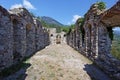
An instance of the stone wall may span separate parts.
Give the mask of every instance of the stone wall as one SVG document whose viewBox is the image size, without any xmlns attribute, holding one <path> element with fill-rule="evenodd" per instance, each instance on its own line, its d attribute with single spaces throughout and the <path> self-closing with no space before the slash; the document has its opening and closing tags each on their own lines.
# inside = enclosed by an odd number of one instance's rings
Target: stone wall
<svg viewBox="0 0 120 80">
<path fill-rule="evenodd" d="M 48 31 L 49 29 L 50 42 L 50 44 L 54 45 L 59 43 L 56 42 L 58 41 L 59 42 L 60 41 L 59 45 L 60 44 L 66 44 L 66 33 L 61 31 L 60 33 L 56 33 L 56 28 L 49 28 Z M 56 37 L 59 36 L 58 38 Z"/>
<path fill-rule="evenodd" d="M 21 61 L 26 57 L 28 57 L 32 55 L 37 51 L 41 49 L 45 48 L 45 46 L 49 45 L 49 34 L 47 30 L 43 28 L 40 22 L 40 21 L 35 18 L 32 17 L 28 11 L 24 8 L 16 8 L 9 11 L 8 11 L 1 6 L 0 7 L 0 72 L 5 68 L 10 67 L 12 65 L 17 63 Z"/>
<path fill-rule="evenodd" d="M 68 45 L 69 45 L 80 52 L 82 54 L 89 58 L 91 60 L 98 66 L 106 73 L 112 77 L 116 80 L 120 80 L 120 60 L 118 60 L 112 56 L 110 52 L 111 48 L 112 41 L 111 40 L 109 36 L 109 33 L 107 29 L 109 27 L 113 27 L 120 26 L 120 0 L 113 6 L 113 7 L 108 10 L 100 10 L 96 7 L 98 6 L 97 4 L 93 4 L 90 9 L 86 14 L 85 16 L 85 20 L 83 26 L 81 26 L 78 20 L 76 22 L 75 29 L 71 30 L 67 35 L 67 41 Z M 84 29 L 85 33 L 81 32 L 82 29 L 83 31 Z M 81 35 L 85 34 L 84 35 L 84 36 Z"/>
<path fill-rule="evenodd" d="M 10 15 L 7 11 L 7 10 L 0 6 L 0 72 L 2 68 L 3 70 L 5 66 L 6 67 L 12 66 L 11 65 L 13 62 L 13 25 L 10 18 Z"/>
</svg>

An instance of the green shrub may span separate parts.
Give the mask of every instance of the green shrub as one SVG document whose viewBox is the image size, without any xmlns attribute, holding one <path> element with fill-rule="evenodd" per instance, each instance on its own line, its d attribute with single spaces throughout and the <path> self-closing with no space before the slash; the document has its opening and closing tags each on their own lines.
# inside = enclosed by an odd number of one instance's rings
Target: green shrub
<svg viewBox="0 0 120 80">
<path fill-rule="evenodd" d="M 84 18 L 80 18 L 76 21 L 78 21 L 78 24 L 80 28 L 80 32 L 82 36 L 82 41 L 84 42 L 85 31 L 83 27 L 85 19 Z"/>
<path fill-rule="evenodd" d="M 102 2 L 97 2 L 98 8 L 100 10 L 106 9 L 106 5 L 105 2 L 104 2 L 100 1 Z"/>
</svg>

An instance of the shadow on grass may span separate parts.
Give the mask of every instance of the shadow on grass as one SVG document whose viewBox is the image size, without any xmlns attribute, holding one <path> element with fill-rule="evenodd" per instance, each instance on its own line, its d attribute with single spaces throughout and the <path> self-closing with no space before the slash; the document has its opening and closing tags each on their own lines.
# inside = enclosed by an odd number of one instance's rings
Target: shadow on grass
<svg viewBox="0 0 120 80">
<path fill-rule="evenodd" d="M 25 80 L 26 75 L 27 76 L 26 72 L 27 68 L 31 66 L 31 64 L 29 63 L 20 62 L 20 63 L 12 66 L 3 70 L 0 74 L 0 80 Z"/>
<path fill-rule="evenodd" d="M 27 69 L 32 65 L 26 61 L 28 61 L 28 59 L 29 59 L 39 51 L 44 49 L 46 47 L 42 47 L 42 48 L 38 50 L 31 55 L 27 57 L 25 57 L 22 61 L 18 62 L 16 62 L 18 63 L 11 66 L 8 68 L 6 68 L 0 72 L 0 80 L 25 80 L 25 79 L 27 75 L 26 73 Z"/>
<path fill-rule="evenodd" d="M 86 64 L 84 69 L 91 78 L 93 80 L 112 80 L 110 77 L 97 67 L 96 66 L 95 64 Z"/>
<path fill-rule="evenodd" d="M 0 72 L 0 80 L 25 80 L 26 75 L 27 76 L 26 72 L 27 68 L 31 66 L 31 64 L 30 63 L 26 63 L 26 61 L 32 56 L 24 58 L 21 62 L 18 62 L 17 64 L 10 66 L 12 67 L 6 68 Z"/>
</svg>

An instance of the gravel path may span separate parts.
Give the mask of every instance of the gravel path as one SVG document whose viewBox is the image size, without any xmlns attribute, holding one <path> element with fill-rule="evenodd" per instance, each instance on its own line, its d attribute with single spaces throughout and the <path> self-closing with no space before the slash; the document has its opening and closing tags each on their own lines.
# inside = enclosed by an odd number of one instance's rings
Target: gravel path
<svg viewBox="0 0 120 80">
<path fill-rule="evenodd" d="M 57 45 L 52 45 L 48 46 L 44 49 L 40 51 L 39 51 L 26 62 L 26 64 L 29 64 L 29 67 L 22 69 L 14 74 L 3 80 L 111 80 L 105 74 L 93 65 L 91 61 L 87 59 L 79 53 L 67 45 L 65 44 L 59 44 Z"/>
</svg>

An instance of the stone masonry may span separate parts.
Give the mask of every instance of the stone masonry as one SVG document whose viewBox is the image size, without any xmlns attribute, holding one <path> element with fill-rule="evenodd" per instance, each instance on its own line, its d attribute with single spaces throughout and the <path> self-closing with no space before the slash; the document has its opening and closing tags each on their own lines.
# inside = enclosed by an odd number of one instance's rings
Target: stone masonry
<svg viewBox="0 0 120 80">
<path fill-rule="evenodd" d="M 25 9 L 23 8 L 17 8 L 10 10 L 10 13 L 13 14 L 20 16 L 22 18 L 24 18 L 24 23 L 23 24 L 25 25 L 26 31 L 26 53 L 28 53 L 24 56 L 28 56 L 34 53 L 35 51 L 35 27 L 33 19 L 29 12 Z M 15 33 L 16 37 L 17 37 L 17 33 L 16 35 Z M 18 43 L 19 45 L 19 40 Z M 15 38 L 17 39 L 19 39 L 17 38 Z M 17 31 L 16 30 L 16 32 L 17 32 Z M 19 37 L 19 34 L 18 36 Z M 15 51 L 15 53 L 16 53 L 16 52 Z"/>
<path fill-rule="evenodd" d="M 8 11 L 1 6 L 0 7 L 0 72 L 5 68 L 7 68 L 14 64 L 15 64 L 21 61 L 26 57 L 28 57 L 32 55 L 37 51 L 41 49 L 45 48 L 45 46 L 49 45 L 49 34 L 47 30 L 43 28 L 39 20 L 36 19 L 32 17 L 28 11 L 24 8 L 16 8 Z"/>
<path fill-rule="evenodd" d="M 118 26 L 120 26 L 120 0 L 113 6 L 113 7 L 107 10 L 102 10 L 98 9 L 98 5 L 97 4 L 93 4 L 87 13 L 86 13 L 84 22 L 83 26 L 80 26 L 80 24 L 78 20 L 76 22 L 75 29 L 71 30 L 70 31 L 67 35 L 67 41 L 68 45 L 69 45 L 80 52 L 80 53 L 84 55 L 90 59 L 97 65 L 106 73 L 112 77 L 116 80 L 120 80 L 120 60 L 118 60 L 115 58 L 110 54 L 111 46 L 112 42 L 109 35 L 108 28 L 112 28 Z M 84 33 L 82 32 L 81 31 L 81 30 L 85 32 Z"/>
<path fill-rule="evenodd" d="M 10 18 L 10 15 L 7 10 L 0 6 L 0 72 L 2 68 L 3 69 L 5 68 L 3 67 L 8 67 L 12 65 L 13 61 L 13 25 Z"/>
<path fill-rule="evenodd" d="M 60 41 L 59 45 L 60 44 L 66 44 L 66 33 L 62 31 L 59 33 L 56 32 L 56 28 L 48 28 L 49 32 L 50 40 L 50 44 L 55 45 L 53 44 L 57 44 L 57 41 Z M 56 37 L 59 36 L 59 38 Z"/>
</svg>

